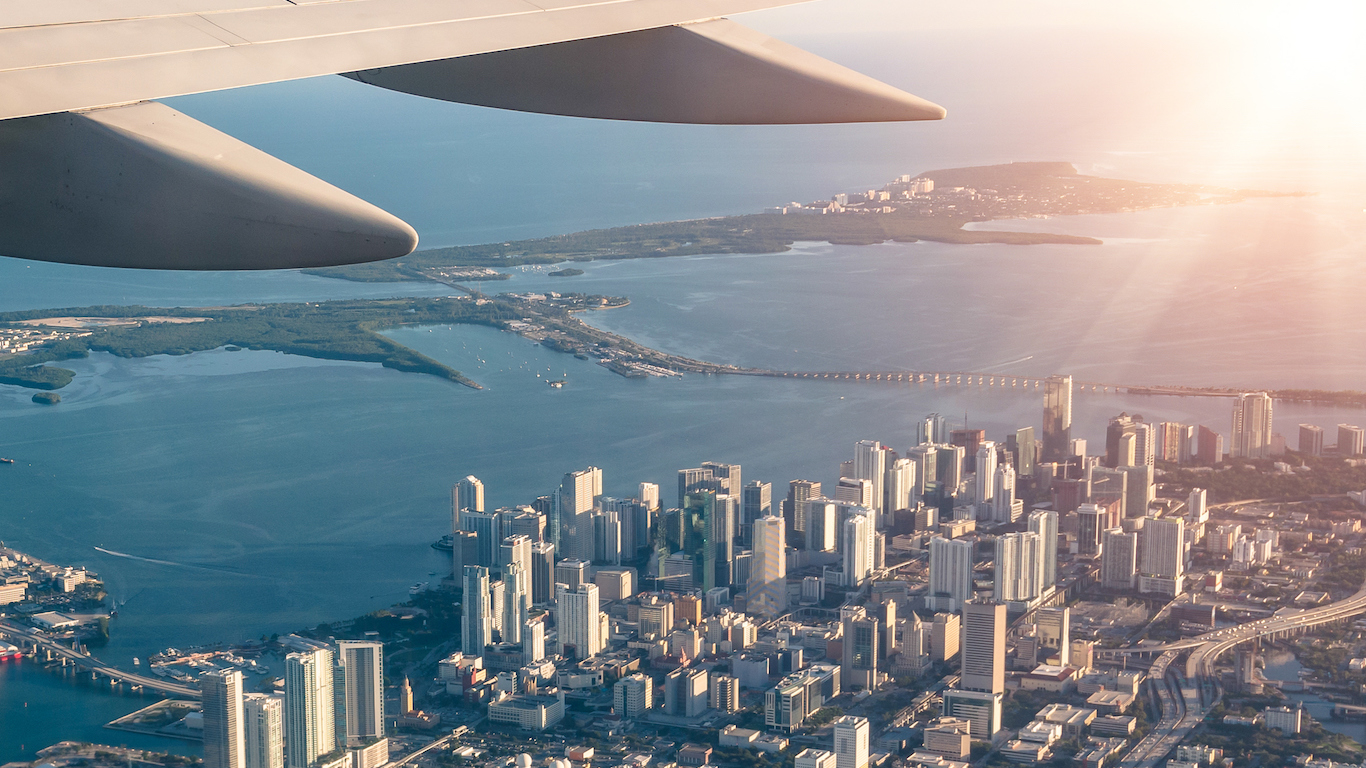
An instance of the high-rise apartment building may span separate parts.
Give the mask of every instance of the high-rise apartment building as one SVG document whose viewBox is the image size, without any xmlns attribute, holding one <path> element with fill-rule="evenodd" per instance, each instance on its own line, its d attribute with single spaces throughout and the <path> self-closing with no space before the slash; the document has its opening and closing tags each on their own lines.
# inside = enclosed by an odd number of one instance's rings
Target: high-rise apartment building
<svg viewBox="0 0 1366 768">
<path fill-rule="evenodd" d="M 775 618 L 787 611 L 786 558 L 785 527 L 781 518 L 770 515 L 756 519 L 753 528 L 754 545 L 750 571 L 748 578 L 746 610 L 751 613 Z"/>
<path fill-rule="evenodd" d="M 937 413 L 932 413 L 917 424 L 917 444 L 922 445 L 927 444 L 948 443 L 949 437 L 946 418 Z"/>
<path fill-rule="evenodd" d="M 333 652 L 329 649 L 319 649 L 314 651 L 290 653 L 285 660 L 285 682 L 284 719 L 287 768 L 314 768 L 317 758 L 336 749 L 333 678 Z"/>
<path fill-rule="evenodd" d="M 887 466 L 887 450 L 877 441 L 864 440 L 856 443 L 854 457 L 854 478 L 869 482 L 869 499 L 865 502 L 858 502 L 875 511 L 874 522 L 876 527 L 883 527 L 879 522 L 884 511 L 895 511 L 885 509 L 884 483 Z"/>
<path fill-rule="evenodd" d="M 1058 514 L 1052 510 L 1038 510 L 1031 513 L 1028 519 L 1028 531 L 1039 535 L 1040 563 L 1039 589 L 1041 594 L 1045 594 L 1052 590 L 1057 581 L 1058 541 Z"/>
<path fill-rule="evenodd" d="M 1156 498 L 1155 475 L 1155 467 L 1151 465 L 1137 465 L 1121 467 L 1117 470 L 1125 475 L 1125 492 L 1124 514 L 1128 517 L 1142 517 L 1147 514 L 1149 506 Z"/>
<path fill-rule="evenodd" d="M 1338 453 L 1342 456 L 1360 456 L 1366 453 L 1366 430 L 1354 425 L 1340 424 L 1338 428 Z"/>
<path fill-rule="evenodd" d="M 1225 452 L 1224 440 L 1223 436 L 1205 426 L 1201 425 L 1198 429 L 1196 458 L 1203 465 L 1212 466 L 1222 462 Z"/>
<path fill-rule="evenodd" d="M 1041 553 L 1039 534 L 1030 532 L 1004 534 L 997 538 L 994 562 L 994 596 L 997 601 L 1014 602 L 1030 602 L 1040 595 L 1039 577 L 1041 572 L 1039 560 Z"/>
<path fill-rule="evenodd" d="M 531 598 L 529 593 L 531 588 L 529 575 L 516 561 L 505 566 L 503 578 L 504 590 L 503 609 L 501 625 L 501 634 L 503 642 L 518 644 L 523 643 L 523 631 L 529 616 Z"/>
<path fill-rule="evenodd" d="M 202 694 L 204 764 L 205 768 L 246 768 L 246 752 L 244 722 L 242 680 L 241 673 L 235 669 L 205 673 L 199 677 Z"/>
<path fill-rule="evenodd" d="M 555 574 L 554 583 L 565 585 L 570 592 L 577 589 L 579 585 L 589 581 L 587 574 L 589 562 L 581 559 L 567 558 L 555 563 Z"/>
<path fill-rule="evenodd" d="M 989 504 L 990 518 L 993 522 L 1002 523 L 1016 522 L 1023 513 L 1023 501 L 1016 498 L 1015 493 L 1017 477 L 1014 467 L 1008 464 L 1002 463 L 997 466 L 995 473 L 993 495 Z"/>
<path fill-rule="evenodd" d="M 1192 524 L 1199 524 L 1209 521 L 1209 511 L 1207 501 L 1207 490 L 1202 488 L 1193 488 L 1188 496 L 1187 505 L 1187 520 Z"/>
<path fill-rule="evenodd" d="M 724 674 L 711 674 L 709 681 L 709 706 L 723 713 L 733 713 L 740 710 L 740 688 L 738 678 Z"/>
<path fill-rule="evenodd" d="M 1109 526 L 1106 512 L 1096 504 L 1082 504 L 1076 509 L 1077 521 L 1077 529 L 1078 552 L 1080 556 L 1092 557 L 1100 555 L 1102 551 L 1102 539 L 1103 533 Z"/>
<path fill-rule="evenodd" d="M 867 768 L 869 761 L 870 737 L 870 724 L 866 718 L 846 715 L 835 719 L 833 736 L 836 759 L 836 768 Z"/>
<path fill-rule="evenodd" d="M 1154 464 L 1157 453 L 1157 433 L 1154 425 L 1145 422 L 1140 414 L 1132 416 L 1126 413 L 1123 413 L 1111 420 L 1107 430 L 1105 465 L 1111 468 L 1130 466 L 1150 466 Z"/>
<path fill-rule="evenodd" d="M 452 530 L 467 530 L 461 525 L 462 511 L 467 510 L 481 512 L 485 511 L 484 492 L 484 484 L 473 475 L 469 475 L 455 484 L 452 488 Z"/>
<path fill-rule="evenodd" d="M 1232 435 L 1229 453 L 1231 458 L 1244 458 L 1261 459 L 1270 458 L 1273 417 L 1272 397 L 1265 392 L 1239 394 L 1232 416 Z"/>
<path fill-rule="evenodd" d="M 602 495 L 602 470 L 593 466 L 583 470 L 567 473 L 554 496 L 551 517 L 548 526 L 551 540 L 560 556 L 591 560 L 593 556 L 593 531 L 591 515 L 595 500 Z"/>
<path fill-rule="evenodd" d="M 1006 625 L 1006 606 L 1000 603 L 971 601 L 963 606 L 963 628 L 962 665 L 959 688 L 966 690 L 999 694 L 1004 692 L 1005 643 Z"/>
<path fill-rule="evenodd" d="M 994 495 L 996 470 L 998 461 L 995 441 L 983 441 L 978 444 L 975 454 L 974 463 L 976 470 L 974 481 L 975 498 L 978 508 L 980 517 L 991 517 L 991 502 Z"/>
<path fill-rule="evenodd" d="M 1120 528 L 1113 528 L 1104 532 L 1101 565 L 1101 586 L 1106 589 L 1130 590 L 1135 587 L 1137 565 L 1138 533 L 1126 533 Z"/>
<path fill-rule="evenodd" d="M 819 552 L 835 551 L 838 538 L 837 531 L 837 504 L 832 500 L 822 497 L 817 497 L 803 501 L 800 513 L 805 519 L 804 525 L 805 533 L 805 548 L 810 551 Z"/>
<path fill-rule="evenodd" d="M 844 532 L 843 541 L 844 549 L 842 553 L 845 585 L 851 587 L 862 586 L 872 574 L 875 556 L 874 545 L 875 530 L 872 516 L 868 514 L 852 514 L 843 523 Z"/>
<path fill-rule="evenodd" d="M 1324 432 L 1322 428 L 1315 425 L 1301 423 L 1299 427 L 1298 452 L 1306 455 L 1321 456 L 1324 448 Z"/>
<path fill-rule="evenodd" d="M 531 573 L 532 551 L 533 541 L 531 537 L 523 534 L 507 535 L 501 542 L 499 556 L 496 565 L 501 570 L 505 570 L 508 564 L 515 563 L 522 569 L 523 573 Z"/>
<path fill-rule="evenodd" d="M 871 481 L 858 478 L 840 477 L 836 487 L 835 500 L 864 507 L 873 510 L 873 503 L 874 490 Z"/>
<path fill-rule="evenodd" d="M 1070 456 L 1072 412 L 1072 376 L 1054 376 L 1048 377 L 1045 381 L 1045 399 L 1043 415 L 1043 431 L 1041 460 L 1045 462 L 1063 462 Z"/>
<path fill-rule="evenodd" d="M 462 623 L 462 651 L 468 656 L 482 656 L 486 646 L 492 642 L 492 603 L 488 570 L 481 566 L 466 566 L 463 582 Z"/>
<path fill-rule="evenodd" d="M 937 482 L 938 476 L 937 460 L 939 449 L 937 445 L 932 443 L 924 443 L 911 448 L 907 452 L 907 458 L 914 464 L 915 472 L 913 483 L 916 501 L 924 497 L 928 484 Z"/>
<path fill-rule="evenodd" d="M 973 545 L 970 540 L 935 537 L 930 541 L 928 600 L 934 602 L 933 609 L 955 612 L 973 595 L 972 569 L 973 565 Z"/>
<path fill-rule="evenodd" d="M 652 511 L 660 509 L 660 489 L 658 484 L 650 482 L 641 482 L 638 487 L 638 497 L 640 502 L 645 505 L 647 509 Z"/>
<path fill-rule="evenodd" d="M 1186 464 L 1191 460 L 1191 444 L 1194 433 L 1193 427 L 1175 422 L 1162 422 L 1157 425 L 1157 444 L 1156 457 L 1166 462 Z"/>
<path fill-rule="evenodd" d="M 1179 579 L 1184 573 L 1184 522 L 1180 519 L 1158 518 L 1149 518 L 1144 521 L 1142 532 L 1142 574 L 1167 579 Z"/>
<path fill-rule="evenodd" d="M 913 508 L 921 496 L 916 486 L 916 464 L 909 459 L 901 458 L 891 462 L 886 471 L 883 483 L 883 514 L 884 527 L 897 511 Z"/>
<path fill-rule="evenodd" d="M 501 539 L 501 517 L 495 512 L 483 512 L 467 509 L 461 513 L 461 524 L 464 530 L 474 533 L 478 538 L 478 565 L 488 568 L 495 568 L 498 563 Z"/>
<path fill-rule="evenodd" d="M 562 655 L 578 660 L 590 658 L 601 652 L 604 642 L 601 632 L 602 624 L 599 608 L 599 592 L 595 584 L 585 583 L 570 591 L 563 585 L 557 584 L 556 616 L 558 637 Z"/>
<path fill-rule="evenodd" d="M 380 642 L 345 641 L 339 641 L 338 659 L 345 672 L 344 694 L 342 698 L 345 706 L 345 741 L 348 746 L 361 746 L 385 735 L 384 714 L 384 696 L 385 684 L 383 668 L 383 646 Z"/>
<path fill-rule="evenodd" d="M 522 640 L 523 664 L 533 664 L 545 659 L 545 621 L 542 615 L 528 620 L 522 630 Z"/>
<path fill-rule="evenodd" d="M 284 748 L 283 701 L 281 697 L 263 694 L 244 694 L 243 707 L 245 754 L 245 768 L 285 768 Z"/>
</svg>

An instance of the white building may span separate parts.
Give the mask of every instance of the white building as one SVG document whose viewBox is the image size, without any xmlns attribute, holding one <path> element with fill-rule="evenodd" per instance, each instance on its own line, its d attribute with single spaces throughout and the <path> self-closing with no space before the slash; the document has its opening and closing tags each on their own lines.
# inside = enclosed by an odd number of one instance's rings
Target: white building
<svg viewBox="0 0 1366 768">
<path fill-rule="evenodd" d="M 285 687 L 284 718 L 287 768 L 315 768 L 316 758 L 336 750 L 333 679 L 333 652 L 329 649 L 288 654 L 285 661 Z"/>
<path fill-rule="evenodd" d="M 263 694 L 246 694 L 243 698 L 245 747 L 245 768 L 285 768 L 284 753 L 283 701 L 280 697 Z"/>
<path fill-rule="evenodd" d="M 934 537 L 930 542 L 928 599 L 934 602 L 933 609 L 955 612 L 973 595 L 972 567 L 973 563 L 973 543 L 969 540 Z"/>
<path fill-rule="evenodd" d="M 486 645 L 492 642 L 492 601 L 487 567 L 468 565 L 464 569 L 462 614 L 462 651 L 468 656 L 482 656 Z"/>
<path fill-rule="evenodd" d="M 1244 458 L 1261 459 L 1270 458 L 1273 415 L 1272 397 L 1265 392 L 1239 394 L 1232 416 L 1232 431 L 1230 451 L 1230 458 Z"/>
<path fill-rule="evenodd" d="M 1106 589 L 1130 590 L 1136 586 L 1138 533 L 1125 533 L 1121 527 L 1104 531 L 1102 542 L 1101 573 L 1101 586 Z"/>
<path fill-rule="evenodd" d="M 785 523 L 782 518 L 770 514 L 755 521 L 753 525 L 753 559 L 747 587 L 746 611 L 759 615 L 776 617 L 786 612 L 787 604 Z"/>
<path fill-rule="evenodd" d="M 877 441 L 860 441 L 855 445 L 854 464 L 854 478 L 869 482 L 869 499 L 855 502 L 874 510 L 875 514 L 874 522 L 877 528 L 885 527 L 880 521 L 882 514 L 896 511 L 885 509 L 884 482 L 887 468 L 886 463 L 887 450 Z"/>
<path fill-rule="evenodd" d="M 470 474 L 452 487 L 452 531 L 466 530 L 462 527 L 462 511 L 467 510 L 481 513 L 485 511 L 484 494 L 484 484 L 477 478 Z"/>
<path fill-rule="evenodd" d="M 600 653 L 604 645 L 602 634 L 602 620 L 600 615 L 598 589 L 595 584 L 580 584 L 576 590 L 570 591 L 563 585 L 556 585 L 557 609 L 557 633 L 561 655 L 571 655 L 565 652 L 565 646 L 574 646 L 573 657 L 580 660 L 590 658 Z"/>
<path fill-rule="evenodd" d="M 844 544 L 843 561 L 845 586 L 856 587 L 862 586 L 872 573 L 875 555 L 874 548 L 874 521 L 870 515 L 853 514 L 844 521 Z"/>
<path fill-rule="evenodd" d="M 211 671 L 200 676 L 200 685 L 202 692 L 204 764 L 205 768 L 246 768 L 246 758 L 241 673 L 236 670 Z"/>
<path fill-rule="evenodd" d="M 837 756 L 832 752 L 810 748 L 805 748 L 795 756 L 794 768 L 837 768 Z"/>
<path fill-rule="evenodd" d="M 869 760 L 870 732 L 869 722 L 866 718 L 845 715 L 834 720 L 834 752 L 836 756 L 836 768 L 867 768 Z"/>
<path fill-rule="evenodd" d="M 995 441 L 984 441 L 978 447 L 976 455 L 976 468 L 974 485 L 975 493 L 974 499 L 978 507 L 978 517 L 992 518 L 992 502 L 994 495 L 997 464 L 997 454 Z"/>
<path fill-rule="evenodd" d="M 1028 602 L 1035 600 L 1040 594 L 1040 580 L 1042 569 L 1040 561 L 1041 551 L 1039 534 L 1031 532 L 1023 532 L 1002 535 L 996 539 L 996 551 L 994 559 L 994 596 L 997 601 Z"/>
<path fill-rule="evenodd" d="M 1184 560 L 1185 556 L 1184 541 L 1185 525 L 1183 520 L 1163 518 L 1147 518 L 1141 531 L 1143 539 L 1142 548 L 1142 564 L 1140 571 L 1142 575 L 1178 581 L 1177 591 L 1184 572 Z"/>
<path fill-rule="evenodd" d="M 613 689 L 614 697 L 614 712 L 623 719 L 632 719 L 653 708 L 653 684 L 650 678 L 638 672 L 616 682 Z"/>
</svg>

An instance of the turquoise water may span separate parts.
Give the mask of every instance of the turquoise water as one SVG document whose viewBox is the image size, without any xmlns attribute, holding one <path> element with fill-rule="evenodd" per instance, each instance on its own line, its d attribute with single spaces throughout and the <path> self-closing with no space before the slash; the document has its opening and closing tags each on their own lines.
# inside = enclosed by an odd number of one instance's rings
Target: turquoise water
<svg viewBox="0 0 1366 768">
<path fill-rule="evenodd" d="M 174 100 L 179 108 L 408 218 L 429 245 L 551 234 L 575 229 L 757 210 L 778 201 L 811 199 L 927 168 L 1016 160 L 1076 160 L 1083 169 L 1134 178 L 1242 183 L 1325 192 L 1317 197 L 1208 208 L 1003 223 L 1105 237 L 1102 248 L 906 245 L 861 248 L 804 246 L 787 255 L 594 263 L 577 279 L 522 275 L 498 289 L 555 287 L 631 296 L 632 306 L 586 319 L 671 351 L 723 362 L 790 368 L 951 368 L 1039 375 L 1063 371 L 1100 381 L 1363 388 L 1363 190 L 1343 186 L 1358 158 L 1306 141 L 1307 160 L 1273 152 L 1227 161 L 1227 137 L 1199 120 L 1174 124 L 1213 103 L 1198 86 L 1210 42 L 1173 33 L 1154 58 L 1153 33 L 1084 35 L 1065 25 L 1017 34 L 1010 30 L 882 28 L 832 22 L 874 18 L 880 0 L 860 0 L 746 18 L 747 22 L 950 106 L 951 120 L 935 125 L 746 128 L 631 125 L 512 114 L 414 99 L 334 78 Z M 166 647 L 245 639 L 351 616 L 404 599 L 409 586 L 447 568 L 428 543 L 446 531 L 449 484 L 471 472 L 485 480 L 491 505 L 523 503 L 552 489 L 565 471 L 591 464 L 604 468 L 607 493 L 628 496 L 642 479 L 669 484 L 675 469 L 709 459 L 743 463 L 746 476 L 780 483 L 797 476 L 832 481 L 852 442 L 873 437 L 905 449 L 923 413 L 961 414 L 993 435 L 1039 420 L 1038 394 L 716 377 L 632 381 L 484 327 L 397 330 L 394 337 L 475 377 L 485 391 L 374 366 L 247 352 L 122 360 L 103 354 L 69 364 L 78 374 L 57 408 L 33 406 L 26 390 L 0 387 L 0 454 L 19 461 L 0 470 L 0 539 L 46 560 L 94 568 L 124 606 L 101 657 L 122 665 Z M 290 273 L 236 275 L 125 272 L 0 260 L 0 310 L 110 303 L 192 305 L 449 292 L 441 286 L 344 283 Z M 22 665 L 0 669 L 0 762 L 66 737 L 135 744 L 100 725 L 143 704 Z M 1117 411 L 1227 427 L 1225 400 L 1077 395 L 1077 431 L 1095 441 Z M 1277 426 L 1361 420 L 1361 411 L 1279 407 Z M 1179 89 L 1153 86 L 1170 72 Z M 552 391 L 543 375 L 570 382 Z"/>
</svg>

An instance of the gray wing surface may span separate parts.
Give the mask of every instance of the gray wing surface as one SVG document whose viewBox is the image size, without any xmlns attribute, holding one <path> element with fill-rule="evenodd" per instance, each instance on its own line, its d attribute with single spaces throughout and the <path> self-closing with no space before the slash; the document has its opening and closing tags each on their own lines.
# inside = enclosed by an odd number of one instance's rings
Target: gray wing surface
<svg viewBox="0 0 1366 768">
<path fill-rule="evenodd" d="M 727 15 L 788 4 L 793 0 L 271 0 L 12 0 L 0 6 L 0 255 L 103 266 L 178 269 L 271 269 L 354 263 L 402 256 L 416 247 L 417 235 L 404 221 L 159 103 L 154 99 L 329 74 L 342 74 L 376 86 L 447 101 L 570 116 L 680 123 L 759 124 L 851 122 L 940 119 L 945 112 L 938 106 L 727 20 Z"/>
</svg>

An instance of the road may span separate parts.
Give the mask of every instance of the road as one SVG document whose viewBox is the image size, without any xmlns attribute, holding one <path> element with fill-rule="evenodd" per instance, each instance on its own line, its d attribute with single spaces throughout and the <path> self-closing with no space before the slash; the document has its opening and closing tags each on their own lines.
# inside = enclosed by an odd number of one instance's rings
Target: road
<svg viewBox="0 0 1366 768">
<path fill-rule="evenodd" d="M 160 678 L 129 673 L 103 663 L 91 655 L 78 652 L 46 637 L 32 629 L 7 622 L 0 622 L 0 636 L 16 639 L 26 643 L 34 643 L 46 650 L 74 662 L 80 667 L 117 682 L 123 682 L 149 690 L 154 690 L 171 696 L 189 699 L 201 699 L 201 691 L 194 687 L 173 683 Z"/>
<path fill-rule="evenodd" d="M 1150 671 L 1150 682 L 1155 688 L 1162 710 L 1162 718 L 1150 734 L 1133 747 L 1120 763 L 1121 768 L 1153 768 L 1199 725 L 1222 696 L 1214 672 L 1214 665 L 1218 658 L 1240 644 L 1264 637 L 1297 632 L 1305 628 L 1346 619 L 1366 611 L 1366 583 L 1351 597 L 1329 605 L 1271 617 L 1235 627 L 1216 631 L 1163 647 L 1165 651 L 1154 663 Z M 1179 673 L 1170 673 L 1167 668 L 1185 650 L 1190 650 L 1183 668 Z M 1207 699 L 1202 695 L 1207 688 L 1211 692 Z"/>
</svg>

